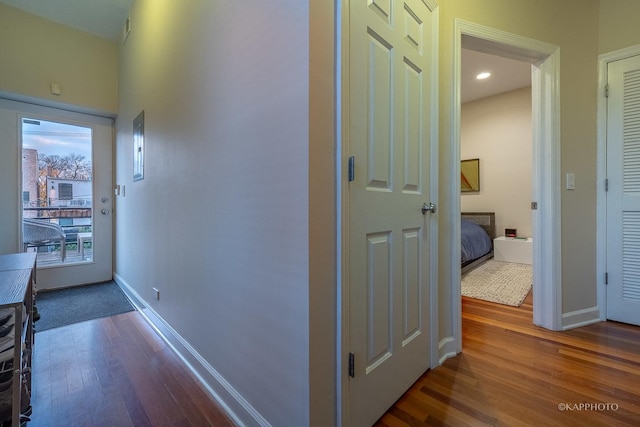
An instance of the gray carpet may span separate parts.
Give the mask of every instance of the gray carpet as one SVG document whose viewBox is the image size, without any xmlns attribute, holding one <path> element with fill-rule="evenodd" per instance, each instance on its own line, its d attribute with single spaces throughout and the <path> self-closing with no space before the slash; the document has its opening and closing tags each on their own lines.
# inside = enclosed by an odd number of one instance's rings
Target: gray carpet
<svg viewBox="0 0 640 427">
<path fill-rule="evenodd" d="M 115 282 L 111 281 L 105 283 L 89 285 L 51 291 L 39 291 L 36 297 L 36 306 L 41 317 L 35 324 L 36 333 L 42 331 L 80 322 L 119 314 L 135 310 L 125 295 Z"/>
</svg>

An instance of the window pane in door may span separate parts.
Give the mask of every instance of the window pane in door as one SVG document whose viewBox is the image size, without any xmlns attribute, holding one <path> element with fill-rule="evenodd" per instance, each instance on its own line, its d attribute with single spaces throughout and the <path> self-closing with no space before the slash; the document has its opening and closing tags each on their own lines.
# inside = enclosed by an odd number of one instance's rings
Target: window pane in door
<svg viewBox="0 0 640 427">
<path fill-rule="evenodd" d="M 92 173 L 92 128 L 32 118 L 23 118 L 22 123 L 22 140 L 23 250 L 34 251 L 38 253 L 38 266 L 67 265 L 72 263 L 93 261 L 93 217 L 92 204 L 93 196 Z"/>
</svg>

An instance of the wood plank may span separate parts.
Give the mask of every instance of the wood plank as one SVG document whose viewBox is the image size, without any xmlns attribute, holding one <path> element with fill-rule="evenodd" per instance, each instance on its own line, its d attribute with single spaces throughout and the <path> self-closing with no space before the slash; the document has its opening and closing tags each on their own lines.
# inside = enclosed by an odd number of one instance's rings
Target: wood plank
<svg viewBox="0 0 640 427">
<path fill-rule="evenodd" d="M 378 426 L 457 425 L 636 425 L 640 419 L 640 328 L 613 322 L 606 322 L 564 332 L 552 332 L 531 325 L 532 300 L 530 295 L 521 307 L 515 308 L 463 298 L 463 353 L 424 375 L 378 422 Z M 110 317 L 37 333 L 34 357 L 33 415 L 29 426 L 92 425 L 142 426 L 147 425 L 234 425 L 166 345 L 136 312 Z M 617 404 L 617 410 L 598 409 L 597 404 Z M 560 404 L 577 407 L 570 410 L 558 410 Z M 582 404 L 593 405 L 592 409 L 576 409 Z"/>
<path fill-rule="evenodd" d="M 37 333 L 34 351 L 32 413 L 29 427 L 78 426 L 234 426 L 226 414 L 190 373 L 177 356 L 142 318 L 139 312 L 130 312 L 107 318 L 93 320 Z"/>
<path fill-rule="evenodd" d="M 640 425 L 640 328 L 614 322 L 604 322 L 564 332 L 547 331 L 532 324 L 533 297 L 530 293 L 520 307 L 513 307 L 462 297 L 462 314 L 463 353 L 445 361 L 443 365 L 428 371 L 410 388 L 378 422 L 377 426 L 460 425 L 562 425 L 575 426 Z"/>
</svg>

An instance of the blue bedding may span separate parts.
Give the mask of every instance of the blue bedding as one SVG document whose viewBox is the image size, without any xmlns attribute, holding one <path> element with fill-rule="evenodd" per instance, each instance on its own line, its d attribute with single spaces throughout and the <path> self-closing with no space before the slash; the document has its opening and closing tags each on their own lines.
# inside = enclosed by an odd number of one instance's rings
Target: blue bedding
<svg viewBox="0 0 640 427">
<path fill-rule="evenodd" d="M 492 250 L 492 243 L 490 238 L 483 228 L 474 222 L 462 219 L 461 222 L 461 241 L 462 263 L 474 260 L 488 253 Z"/>
</svg>

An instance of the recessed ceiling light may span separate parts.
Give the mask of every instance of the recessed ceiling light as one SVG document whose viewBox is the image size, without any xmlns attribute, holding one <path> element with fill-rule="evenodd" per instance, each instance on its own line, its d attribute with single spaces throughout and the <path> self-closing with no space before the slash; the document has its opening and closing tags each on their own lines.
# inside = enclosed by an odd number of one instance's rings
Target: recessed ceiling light
<svg viewBox="0 0 640 427">
<path fill-rule="evenodd" d="M 483 80 L 481 79 L 485 79 L 491 76 L 491 73 L 487 72 L 482 72 L 476 76 L 476 79 Z"/>
</svg>

